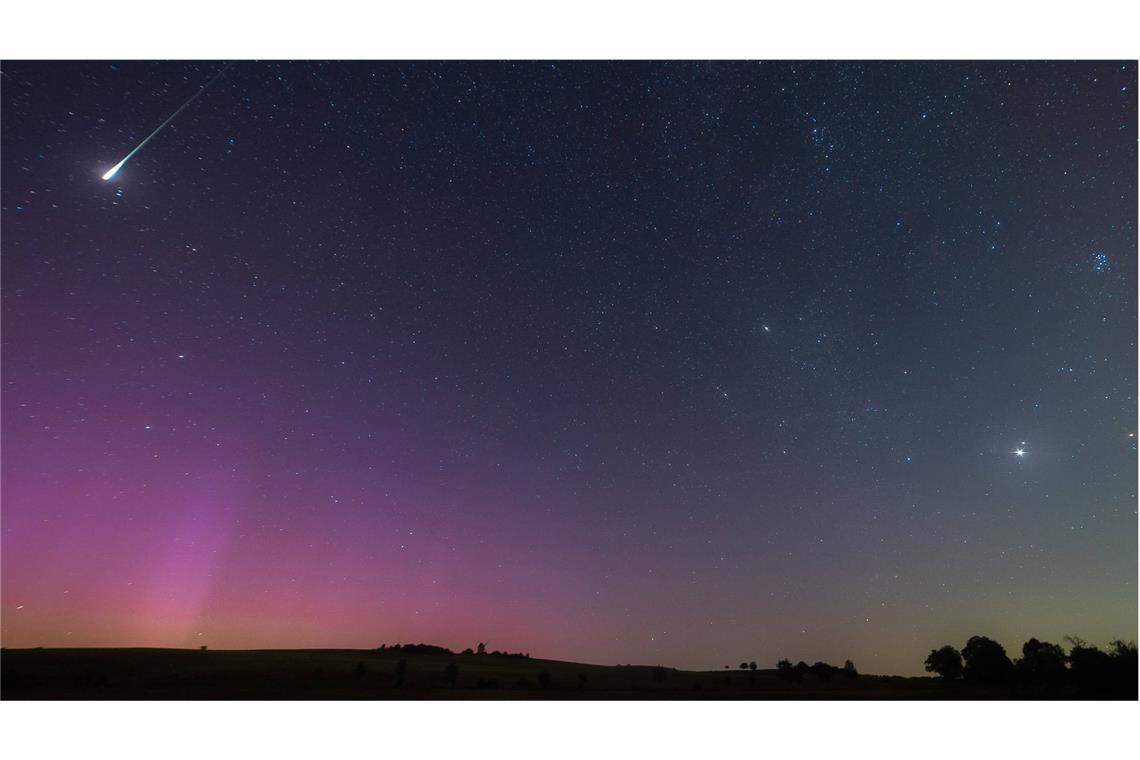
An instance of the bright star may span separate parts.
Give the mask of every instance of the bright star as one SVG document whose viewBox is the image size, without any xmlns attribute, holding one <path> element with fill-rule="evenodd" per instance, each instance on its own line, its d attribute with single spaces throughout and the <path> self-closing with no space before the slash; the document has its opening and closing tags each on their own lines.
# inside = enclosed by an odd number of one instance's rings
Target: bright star
<svg viewBox="0 0 1140 760">
<path fill-rule="evenodd" d="M 1019 457 L 1024 457 L 1026 453 L 1027 452 L 1023 449 L 1019 448 L 1013 451 L 1014 454 Z"/>
</svg>

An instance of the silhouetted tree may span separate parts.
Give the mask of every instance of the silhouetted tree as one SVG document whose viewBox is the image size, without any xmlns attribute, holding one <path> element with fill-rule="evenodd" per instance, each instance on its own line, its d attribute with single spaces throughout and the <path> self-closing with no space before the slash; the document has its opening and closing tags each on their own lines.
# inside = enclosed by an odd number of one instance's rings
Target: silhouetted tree
<svg viewBox="0 0 1140 760">
<path fill-rule="evenodd" d="M 739 669 L 743 670 L 747 670 L 748 668 L 748 663 L 746 662 L 741 662 L 739 666 Z"/>
<path fill-rule="evenodd" d="M 848 659 L 844 662 L 843 670 L 843 674 L 848 677 L 855 677 L 859 675 L 857 670 L 852 660 Z"/>
<path fill-rule="evenodd" d="M 1077 637 L 1065 637 L 1071 646 L 1069 660 L 1073 679 L 1078 688 L 1086 695 L 1092 695 L 1103 691 L 1110 680 L 1112 663 L 1109 655 L 1098 648 Z"/>
<path fill-rule="evenodd" d="M 756 671 L 757 669 L 757 663 L 754 661 L 748 662 L 748 666 L 751 671 Z"/>
<path fill-rule="evenodd" d="M 777 672 L 780 678 L 794 682 L 798 682 L 802 680 L 803 672 L 786 659 L 782 659 L 777 664 Z"/>
<path fill-rule="evenodd" d="M 1067 679 L 1066 656 L 1063 649 L 1058 645 L 1031 638 L 1022 645 L 1022 656 L 1015 665 L 1019 678 L 1025 683 L 1032 685 L 1059 685 Z"/>
<path fill-rule="evenodd" d="M 458 667 L 456 663 L 452 662 L 445 667 L 445 678 L 448 685 L 453 687 L 456 685 L 458 672 Z"/>
<path fill-rule="evenodd" d="M 1118 640 L 1111 643 L 1108 653 L 1076 637 L 1065 637 L 1071 645 L 1069 656 L 1072 679 L 1082 696 L 1098 698 L 1120 698 L 1137 699 L 1137 654 L 1136 645 Z"/>
<path fill-rule="evenodd" d="M 822 681 L 830 681 L 838 669 L 827 663 L 821 662 L 817 662 L 808 669 L 813 673 Z"/>
<path fill-rule="evenodd" d="M 964 669 L 961 654 L 953 646 L 946 645 L 941 648 L 932 651 L 925 661 L 925 671 L 936 673 L 947 680 L 954 680 L 962 676 Z"/>
<path fill-rule="evenodd" d="M 978 683 L 994 684 L 1007 682 L 1012 674 L 1013 666 L 1001 645 L 985 636 L 972 636 L 962 651 L 964 663 L 964 676 L 967 681 Z"/>
<path fill-rule="evenodd" d="M 1136 700 L 1138 683 L 1137 678 L 1138 654 L 1136 642 L 1125 642 L 1121 640 L 1116 640 L 1110 643 L 1110 655 L 1113 661 L 1114 682 L 1112 688 L 1112 696 Z"/>
<path fill-rule="evenodd" d="M 1124 671 L 1130 670 L 1135 671 L 1138 660 L 1138 652 L 1136 642 L 1126 642 L 1122 640 L 1115 640 L 1110 643 L 1110 655 L 1117 663 L 1120 669 Z"/>
<path fill-rule="evenodd" d="M 481 655 L 486 654 L 485 644 L 481 642 L 477 646 L 477 654 Z"/>
</svg>

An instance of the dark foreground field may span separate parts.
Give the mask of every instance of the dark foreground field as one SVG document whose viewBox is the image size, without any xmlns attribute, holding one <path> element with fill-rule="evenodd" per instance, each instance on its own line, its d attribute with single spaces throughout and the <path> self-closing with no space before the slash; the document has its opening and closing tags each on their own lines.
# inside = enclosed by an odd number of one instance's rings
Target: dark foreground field
<svg viewBox="0 0 1140 760">
<path fill-rule="evenodd" d="M 683 671 L 649 666 L 605 666 L 487 654 L 434 654 L 368 650 L 270 650 L 204 651 L 168 649 L 6 649 L 0 656 L 0 695 L 4 699 L 648 699 L 849 699 L 853 700 L 988 699 L 1024 696 L 1003 689 L 991 690 L 929 678 L 871 676 L 820 678 L 810 674 L 797 684 L 780 678 L 774 670 Z"/>
</svg>

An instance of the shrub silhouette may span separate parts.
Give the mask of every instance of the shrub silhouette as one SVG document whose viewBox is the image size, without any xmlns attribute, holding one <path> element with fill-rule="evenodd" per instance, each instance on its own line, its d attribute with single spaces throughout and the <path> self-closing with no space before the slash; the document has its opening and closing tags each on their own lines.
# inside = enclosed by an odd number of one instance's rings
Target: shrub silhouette
<svg viewBox="0 0 1140 760">
<path fill-rule="evenodd" d="M 743 670 L 747 670 L 748 668 L 748 663 L 746 662 L 741 662 L 739 666 L 739 669 Z"/>
<path fill-rule="evenodd" d="M 936 673 L 947 680 L 954 680 L 962 676 L 964 669 L 961 654 L 953 647 L 948 644 L 938 649 L 932 651 L 925 661 L 925 671 Z"/>
<path fill-rule="evenodd" d="M 985 636 L 972 636 L 962 651 L 964 663 L 964 676 L 967 681 L 986 684 L 1000 684 L 1008 681 L 1013 673 L 1013 666 L 1001 645 Z"/>
<path fill-rule="evenodd" d="M 469 655 L 474 654 L 474 651 L 470 648 L 466 648 L 460 653 L 464 655 Z"/>
<path fill-rule="evenodd" d="M 843 668 L 843 674 L 848 677 L 856 677 L 859 675 L 857 670 L 852 660 L 849 659 L 845 661 Z"/>
<path fill-rule="evenodd" d="M 757 663 L 754 661 L 748 662 L 748 666 L 751 671 L 756 671 L 757 669 Z"/>
</svg>

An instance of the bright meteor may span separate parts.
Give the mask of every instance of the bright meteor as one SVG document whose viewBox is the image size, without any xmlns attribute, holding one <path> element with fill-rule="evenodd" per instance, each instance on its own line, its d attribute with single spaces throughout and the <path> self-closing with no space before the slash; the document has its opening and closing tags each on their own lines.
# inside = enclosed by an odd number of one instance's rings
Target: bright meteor
<svg viewBox="0 0 1140 760">
<path fill-rule="evenodd" d="M 112 179 L 127 162 L 165 127 L 170 123 L 221 76 L 233 64 L 228 64 L 220 70 L 205 84 L 122 159 L 101 176 L 104 181 Z"/>
</svg>

